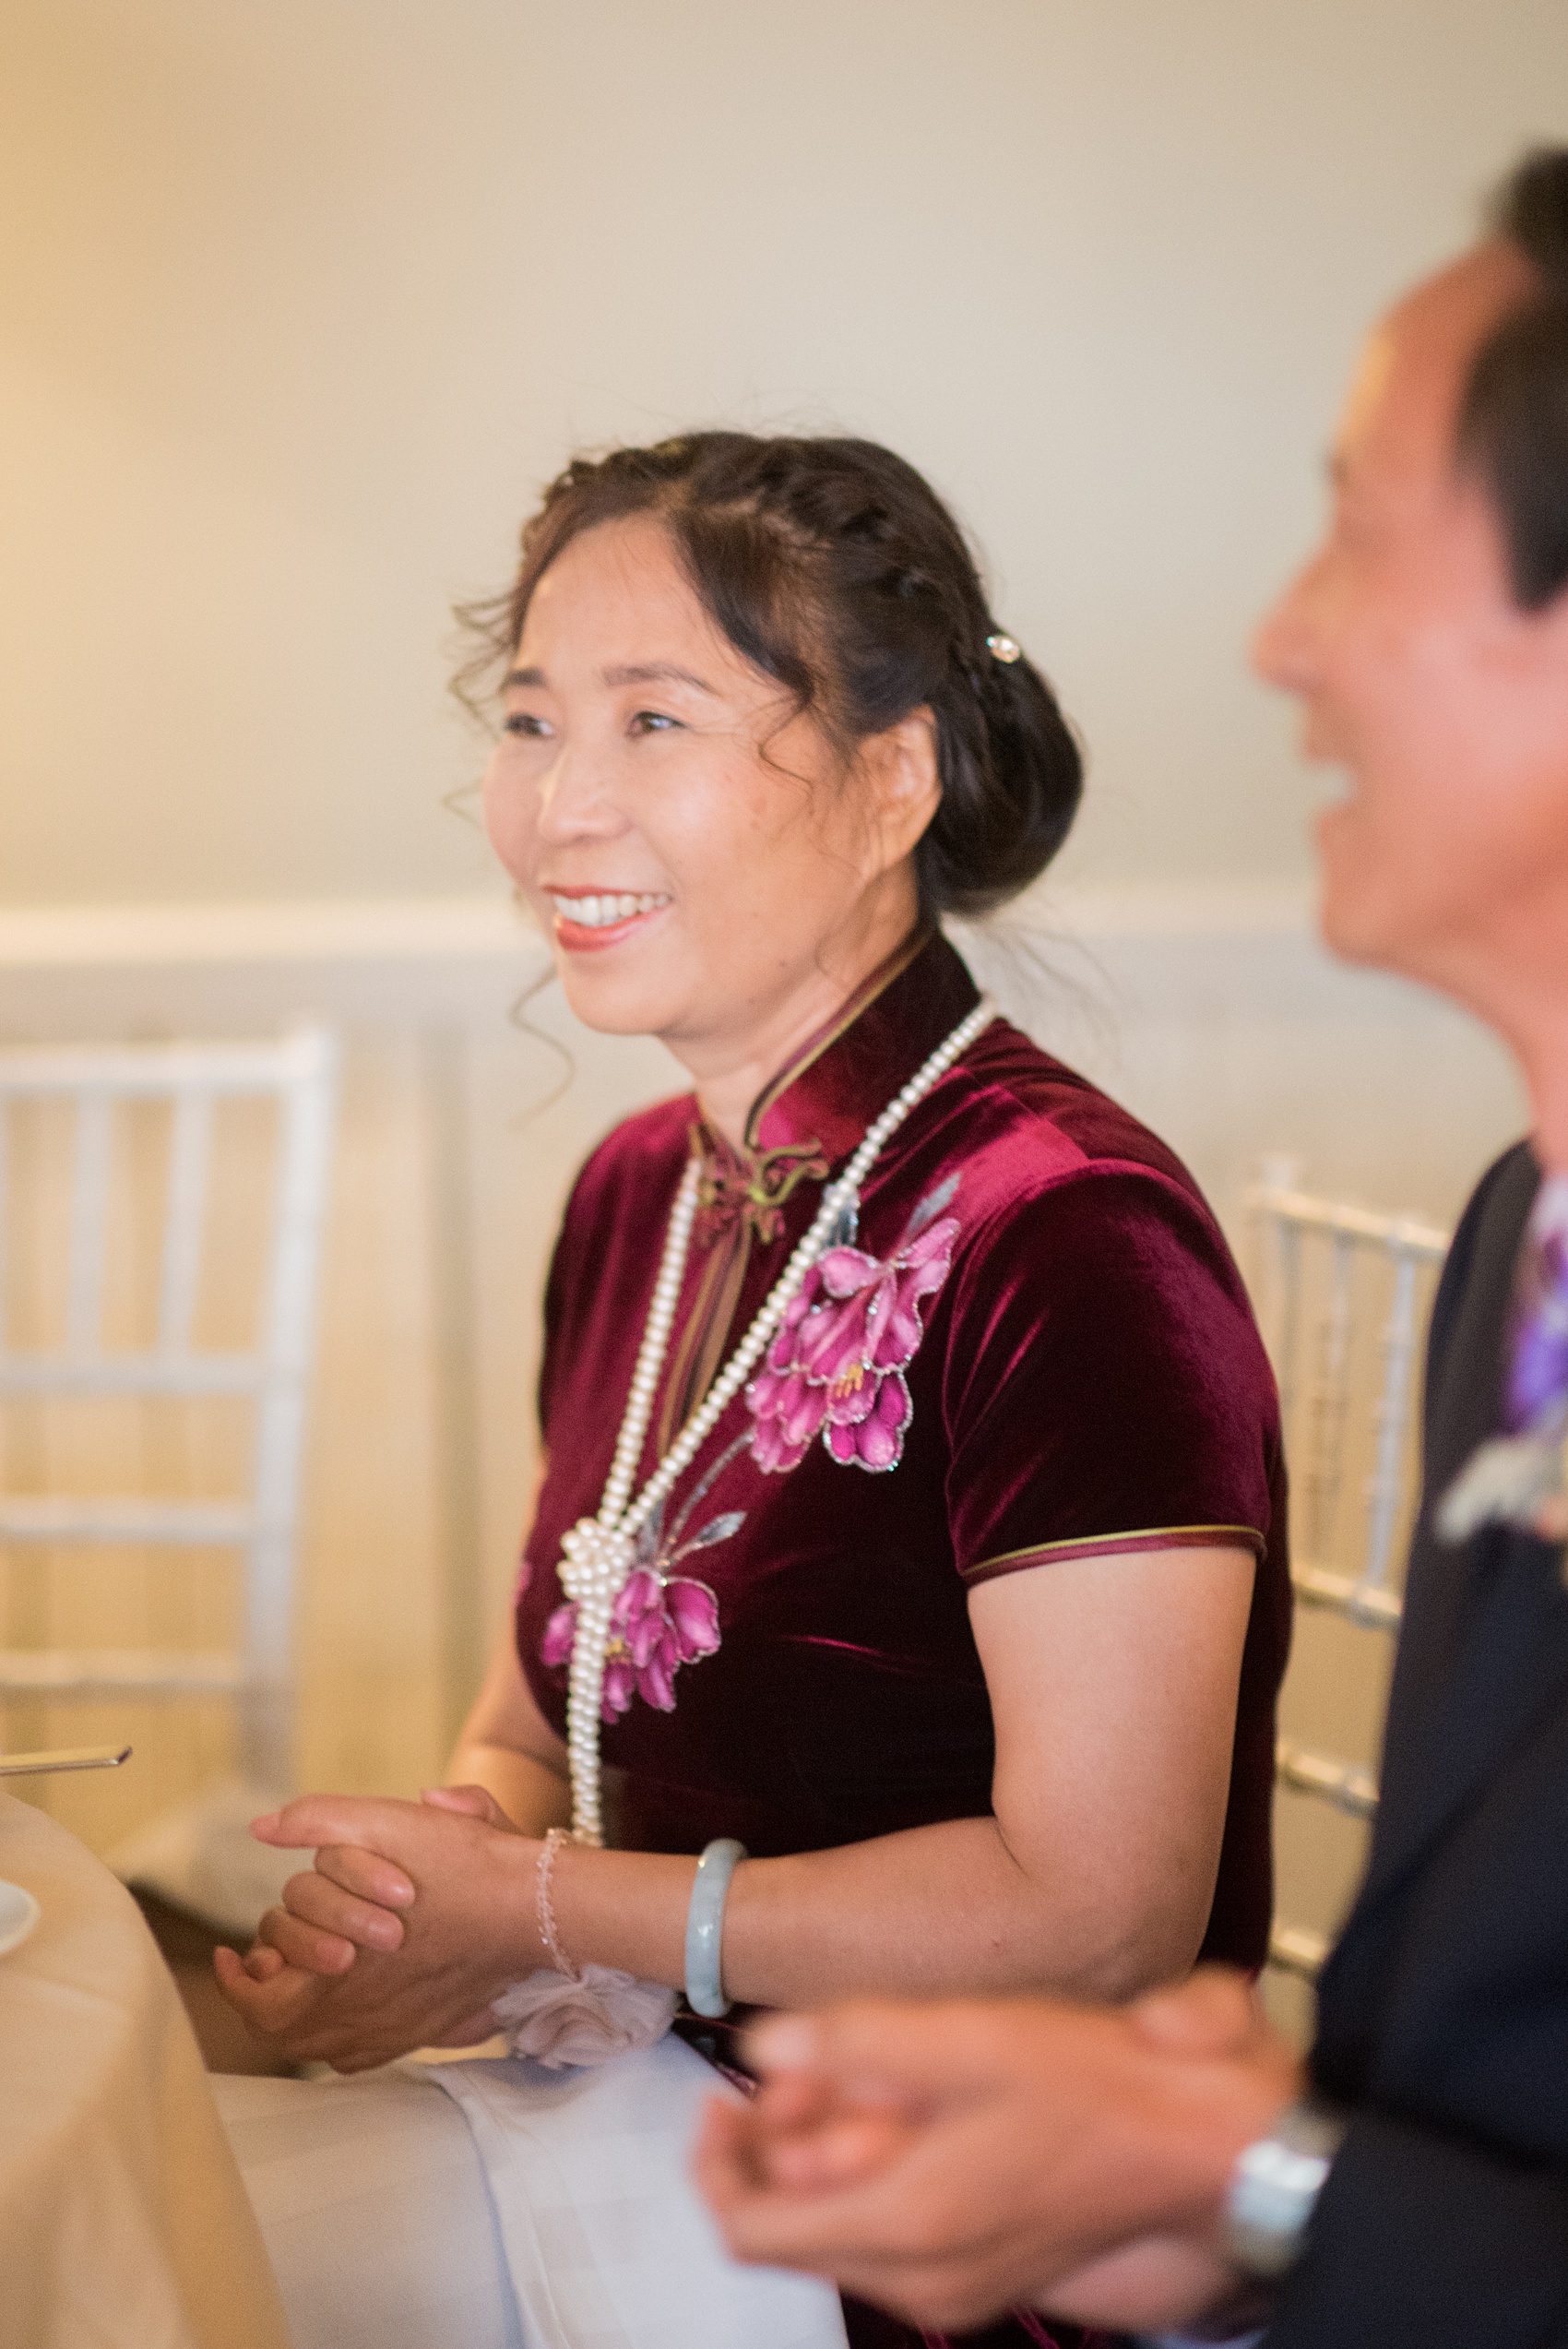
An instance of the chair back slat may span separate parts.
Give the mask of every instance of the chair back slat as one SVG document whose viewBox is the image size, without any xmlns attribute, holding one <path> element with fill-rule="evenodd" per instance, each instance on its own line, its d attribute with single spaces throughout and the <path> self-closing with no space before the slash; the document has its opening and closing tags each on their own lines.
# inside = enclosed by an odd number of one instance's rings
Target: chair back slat
<svg viewBox="0 0 1568 2349">
<path fill-rule="evenodd" d="M 291 1086 L 284 1095 L 270 1290 L 263 1350 L 275 1376 L 296 1377 L 303 1373 L 325 1204 L 325 1172 L 331 1146 L 330 1057 L 327 1038 L 315 1031 L 297 1039 L 291 1069 Z"/>
<path fill-rule="evenodd" d="M 1333 1234 L 1329 1273 L 1324 1306 L 1317 1317 L 1313 1382 L 1308 1392 L 1306 1449 L 1301 1478 L 1308 1542 L 1313 1555 L 1321 1553 L 1330 1540 L 1343 1479 L 1345 1420 L 1348 1402 L 1348 1370 L 1354 1244 L 1343 1234 Z M 1299 1292 L 1301 1233 L 1292 1227 L 1292 1276 Z"/>
<path fill-rule="evenodd" d="M 310 1028 L 271 1043 L 0 1049 L 0 1179 L 17 1104 L 58 1103 L 73 1115 L 63 1343 L 15 1345 L 6 1312 L 6 1266 L 0 1258 L 0 1399 L 236 1397 L 251 1411 L 246 1490 L 221 1500 L 0 1491 L 0 1544 L 47 1552 L 49 1543 L 135 1549 L 228 1548 L 244 1558 L 244 1632 L 237 1652 L 173 1663 L 149 1642 L 146 1670 L 133 1669 L 135 1651 L 0 1648 L 0 1696 L 91 1699 L 113 1687 L 170 1697 L 219 1688 L 239 1698 L 242 1770 L 257 1786 L 286 1791 L 291 1780 L 291 1616 L 306 1390 L 334 1123 L 337 1045 L 328 1032 Z M 214 1221 L 217 1104 L 244 1099 L 276 1104 L 270 1210 L 259 1315 L 245 1345 L 204 1348 L 195 1341 Z M 123 1346 L 105 1338 L 113 1202 L 145 1103 L 167 1119 L 157 1245 L 155 1317 L 145 1341 Z M 0 1188 L 0 1239 L 6 1226 L 6 1196 Z"/>
<path fill-rule="evenodd" d="M 100 1353 L 108 1216 L 112 1106 L 108 1090 L 95 1087 L 83 1090 L 77 1099 L 66 1310 L 66 1341 L 69 1352 L 79 1358 Z"/>
<path fill-rule="evenodd" d="M 157 1344 L 160 1354 L 183 1355 L 190 1349 L 200 1267 L 212 1149 L 212 1097 L 186 1090 L 174 1096 L 159 1286 Z"/>
<path fill-rule="evenodd" d="M 1246 1203 L 1262 1247 L 1258 1308 L 1275 1363 L 1293 1488 L 1293 1584 L 1301 1606 L 1384 1637 L 1397 1631 L 1403 1604 L 1395 1574 L 1416 1496 L 1414 1425 L 1420 1343 L 1427 1303 L 1450 1235 L 1430 1223 L 1314 1197 L 1301 1188 L 1294 1161 L 1270 1160 Z M 1376 1774 L 1364 1764 L 1291 1736 L 1280 1737 L 1277 1781 L 1287 1792 L 1329 1806 L 1362 1829 L 1376 1812 Z M 1298 1978 L 1312 1980 L 1329 1944 L 1318 1929 L 1279 1920 L 1274 1929 L 1270 1962 Z M 1284 1694 L 1287 1712 L 1306 1700 L 1301 1639 Z M 1364 1651 L 1334 1654 L 1333 1664 L 1349 1668 L 1351 1686 L 1368 1677 Z M 1345 1688 L 1320 1667 L 1320 1679 L 1341 1699 Z"/>
<path fill-rule="evenodd" d="M 1374 1466 L 1367 1486 L 1367 1533 L 1362 1581 L 1369 1588 L 1384 1587 L 1400 1513 L 1408 1496 L 1403 1465 L 1413 1405 L 1418 1334 L 1416 1305 L 1419 1251 L 1404 1246 L 1398 1231 L 1384 1242 L 1395 1264 L 1392 1300 L 1382 1340 L 1384 1365 L 1383 1386 L 1375 1409 L 1376 1448 Z"/>
<path fill-rule="evenodd" d="M 0 1094 L 0 1357 L 4 1356 L 10 1323 L 9 1208 L 11 1182 L 11 1155 L 9 1120 L 4 1097 Z"/>
</svg>

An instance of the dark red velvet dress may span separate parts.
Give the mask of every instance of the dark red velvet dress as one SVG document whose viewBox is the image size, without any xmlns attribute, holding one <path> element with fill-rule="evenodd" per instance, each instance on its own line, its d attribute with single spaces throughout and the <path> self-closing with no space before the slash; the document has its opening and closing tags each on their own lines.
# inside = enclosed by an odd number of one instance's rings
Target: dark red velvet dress
<svg viewBox="0 0 1568 2349">
<path fill-rule="evenodd" d="M 967 1610 L 967 1589 L 989 1578 L 1104 1551 L 1245 1543 L 1260 1561 L 1242 1670 L 1227 1823 L 1205 1955 L 1255 1969 L 1265 1959 L 1271 1906 L 1270 1818 L 1275 1701 L 1289 1634 L 1284 1486 L 1275 1386 L 1237 1270 L 1211 1214 L 1179 1161 L 1127 1114 L 1000 1019 L 985 1030 L 894 1137 L 865 1182 L 855 1245 L 823 1265 L 746 1395 L 736 1398 L 672 1495 L 648 1549 L 637 1651 L 611 1656 L 603 1740 L 610 1841 L 623 1847 L 695 1854 L 715 1835 L 735 1835 L 757 1856 L 830 1847 L 992 1809 L 992 1720 Z M 708 1178 L 643 1470 L 646 1475 L 764 1299 L 837 1172 L 885 1105 L 978 999 L 966 966 L 934 936 L 897 955 L 766 1090 L 753 1111 L 743 1159 L 700 1132 Z M 516 1623 L 522 1666 L 540 1710 L 564 1732 L 569 1624 L 555 1571 L 563 1532 L 600 1505 L 657 1270 L 665 1225 L 698 1116 L 689 1095 L 633 1116 L 593 1153 L 573 1190 L 549 1279 L 540 1403 L 549 1469 L 521 1572 Z M 871 2311 L 848 2307 L 855 2347 L 921 2339 Z M 977 2337 L 1000 2344 L 1051 2337 L 1022 2317 Z"/>
</svg>

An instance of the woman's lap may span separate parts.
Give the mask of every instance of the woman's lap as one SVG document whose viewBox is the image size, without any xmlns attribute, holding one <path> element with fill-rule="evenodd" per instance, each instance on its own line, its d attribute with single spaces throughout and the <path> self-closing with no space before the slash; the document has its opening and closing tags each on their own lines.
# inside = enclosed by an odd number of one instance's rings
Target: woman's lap
<svg viewBox="0 0 1568 2349">
<path fill-rule="evenodd" d="M 723 2084 L 696 2054 L 673 2036 L 596 2070 L 551 2073 L 531 2063 L 482 2060 L 434 2067 L 400 2066 L 349 2079 L 308 2082 L 217 2077 L 213 2088 L 276 2271 L 297 2349 L 845 2349 L 837 2295 L 817 2281 L 734 2266 L 687 2176 L 687 2153 L 702 2101 Z"/>
<path fill-rule="evenodd" d="M 552 2072 L 531 2062 L 478 2060 L 439 2068 L 445 2087 L 462 2105 L 484 2164 L 529 2349 L 846 2349 L 838 2295 L 817 2279 L 736 2266 L 689 2176 L 690 2146 L 708 2096 L 736 2093 L 682 2038 L 671 2033 L 656 2044 L 589 2070 Z"/>
<path fill-rule="evenodd" d="M 310 2081 L 215 2076 L 214 2092 L 278 2277 L 296 2349 L 525 2349 L 481 2160 L 463 2114 L 437 2085 L 398 2069 L 350 2079 Z"/>
</svg>

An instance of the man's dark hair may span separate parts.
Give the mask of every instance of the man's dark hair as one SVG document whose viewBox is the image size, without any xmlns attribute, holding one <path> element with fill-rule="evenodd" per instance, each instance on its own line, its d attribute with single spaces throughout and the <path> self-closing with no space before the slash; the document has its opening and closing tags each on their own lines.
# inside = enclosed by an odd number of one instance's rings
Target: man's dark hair
<svg viewBox="0 0 1568 2349">
<path fill-rule="evenodd" d="M 1539 149 L 1526 156 L 1502 188 L 1491 210 L 1490 226 L 1528 258 L 1540 279 L 1537 294 L 1509 316 L 1479 347 L 1460 409 L 1457 440 L 1460 460 L 1481 475 L 1499 514 L 1515 602 L 1525 610 L 1540 610 L 1568 588 L 1568 149 Z"/>
</svg>

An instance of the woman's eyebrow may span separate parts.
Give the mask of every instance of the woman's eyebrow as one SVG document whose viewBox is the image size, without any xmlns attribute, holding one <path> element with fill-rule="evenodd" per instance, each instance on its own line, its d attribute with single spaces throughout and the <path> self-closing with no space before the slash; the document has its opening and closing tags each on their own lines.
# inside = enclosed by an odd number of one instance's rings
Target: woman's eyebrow
<svg viewBox="0 0 1568 2349">
<path fill-rule="evenodd" d="M 675 663 L 661 662 L 637 664 L 624 664 L 608 667 L 600 673 L 603 684 L 612 687 L 651 683 L 681 683 L 712 697 L 716 690 L 698 675 Z M 503 688 L 543 688 L 548 681 L 544 671 L 537 666 L 519 666 L 507 673 Z"/>
<path fill-rule="evenodd" d="M 619 665 L 607 668 L 601 672 L 603 682 L 611 686 L 653 683 L 674 683 L 683 684 L 711 696 L 716 690 L 698 675 L 675 663 L 657 662 L 649 663 Z"/>
</svg>

